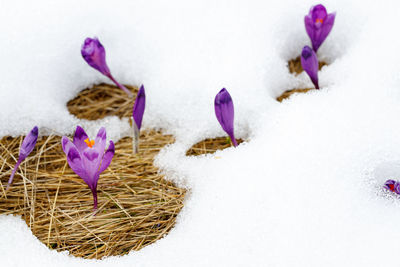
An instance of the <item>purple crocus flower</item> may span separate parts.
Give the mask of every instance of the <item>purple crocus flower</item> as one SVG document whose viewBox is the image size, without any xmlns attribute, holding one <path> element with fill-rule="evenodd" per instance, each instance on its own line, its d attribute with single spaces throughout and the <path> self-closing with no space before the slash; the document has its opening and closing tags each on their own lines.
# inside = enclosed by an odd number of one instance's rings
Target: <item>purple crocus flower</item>
<svg viewBox="0 0 400 267">
<path fill-rule="evenodd" d="M 133 129 L 134 133 L 133 150 L 136 153 L 138 153 L 139 140 L 141 124 L 142 124 L 142 120 L 145 108 L 145 105 L 146 99 L 144 86 L 142 85 L 139 90 L 133 107 Z"/>
<path fill-rule="evenodd" d="M 133 107 L 133 114 L 134 122 L 139 131 L 140 130 L 142 122 L 143 114 L 144 114 L 145 106 L 146 99 L 144 86 L 142 85 L 139 90 Z"/>
<path fill-rule="evenodd" d="M 318 59 L 316 53 L 309 46 L 305 46 L 302 51 L 301 56 L 301 63 L 302 67 L 306 72 L 308 74 L 316 89 L 319 89 L 318 78 L 318 72 L 319 68 Z"/>
<path fill-rule="evenodd" d="M 232 142 L 235 147 L 238 145 L 235 138 L 234 133 L 234 108 L 233 104 L 232 99 L 228 91 L 224 88 L 216 95 L 214 104 L 215 112 L 217 118 L 224 131 L 228 134 Z"/>
<path fill-rule="evenodd" d="M 398 194 L 400 194 L 400 183 L 396 182 L 398 181 L 391 180 L 387 180 L 384 185 L 384 188 L 392 192 L 394 192 Z"/>
<path fill-rule="evenodd" d="M 6 190 L 8 190 L 13 181 L 13 180 L 15 173 L 19 166 L 33 150 L 36 144 L 38 137 L 38 128 L 39 127 L 35 126 L 24 139 L 21 145 L 19 153 L 19 157 L 17 163 L 16 163 L 8 182 L 8 184 Z"/>
<path fill-rule="evenodd" d="M 328 14 L 325 7 L 321 4 L 315 6 L 311 7 L 309 14 L 304 18 L 306 30 L 311 40 L 313 49 L 316 52 L 327 37 L 331 30 L 335 20 L 336 12 Z"/>
<path fill-rule="evenodd" d="M 97 38 L 86 38 L 82 46 L 81 51 L 82 56 L 89 65 L 94 68 L 113 81 L 118 87 L 126 92 L 130 96 L 128 97 L 133 97 L 132 93 L 124 86 L 115 80 L 110 71 L 107 65 L 106 60 L 106 55 L 105 50 L 103 46 Z"/>
<path fill-rule="evenodd" d="M 84 129 L 77 125 L 73 141 L 72 143 L 67 136 L 62 136 L 62 147 L 67 157 L 67 161 L 72 170 L 79 176 L 80 176 L 89 187 L 93 195 L 94 201 L 94 210 L 97 211 L 97 183 L 100 175 L 109 165 L 114 155 L 115 150 L 113 141 L 111 141 L 107 150 L 105 152 L 106 140 L 106 129 L 103 127 L 99 130 L 95 140 L 90 140 Z"/>
</svg>

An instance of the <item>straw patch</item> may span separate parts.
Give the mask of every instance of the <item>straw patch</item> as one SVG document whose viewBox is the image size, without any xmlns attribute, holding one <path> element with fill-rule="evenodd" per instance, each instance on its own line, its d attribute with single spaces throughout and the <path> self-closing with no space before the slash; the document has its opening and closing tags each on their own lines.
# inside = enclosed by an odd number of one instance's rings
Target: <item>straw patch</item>
<svg viewBox="0 0 400 267">
<path fill-rule="evenodd" d="M 232 146 L 231 141 L 228 137 L 217 137 L 219 138 L 210 139 L 206 139 L 194 145 L 186 152 L 186 156 L 196 156 L 204 154 L 210 154 L 214 153 L 218 150 L 222 150 Z M 240 144 L 244 142 L 244 140 L 240 139 L 236 139 L 238 144 Z"/>
<path fill-rule="evenodd" d="M 306 88 L 304 89 L 294 89 L 285 91 L 285 92 L 276 99 L 280 102 L 281 102 L 285 99 L 287 99 L 292 95 L 298 93 L 306 93 L 311 90 L 317 90 L 314 88 Z"/>
<path fill-rule="evenodd" d="M 18 156 L 18 149 L 24 137 L 13 138 L 5 137 L 0 140 L 0 214 L 19 214 L 31 229 L 33 234 L 48 247 L 60 251 L 68 250 L 71 254 L 78 257 L 99 259 L 105 256 L 128 254 L 131 250 L 138 250 L 165 236 L 175 224 L 176 217 L 183 206 L 185 190 L 165 180 L 153 163 L 154 158 L 163 146 L 174 142 L 174 137 L 154 131 L 141 133 L 141 143 L 138 155 L 132 155 L 132 138 L 124 138 L 116 143 L 115 155 L 108 169 L 101 174 L 98 184 L 99 211 L 96 216 L 92 216 L 93 202 L 92 195 L 86 184 L 71 170 L 66 161 L 66 157 L 62 150 L 59 136 L 40 137 L 34 150 L 17 171 L 14 181 L 9 191 L 5 193 L 5 186 Z"/>
<path fill-rule="evenodd" d="M 129 98 L 125 92 L 119 88 L 115 86 L 107 84 L 99 84 L 82 91 L 73 99 L 67 103 L 67 107 L 70 113 L 81 119 L 94 120 L 100 119 L 107 116 L 130 117 L 132 116 L 132 111 L 134 102 L 134 98 Z M 138 87 L 126 86 L 135 96 L 138 91 Z"/>
<path fill-rule="evenodd" d="M 288 66 L 289 72 L 297 76 L 298 75 L 302 72 L 304 71 L 301 65 L 301 61 L 300 56 L 296 58 L 288 61 Z M 316 88 L 305 88 L 303 89 L 293 89 L 285 91 L 283 94 L 276 98 L 281 103 L 284 99 L 288 99 L 292 94 L 299 93 L 305 93 Z M 327 66 L 328 65 L 325 61 L 320 61 L 319 64 L 319 70 L 321 70 L 323 66 Z"/>
</svg>

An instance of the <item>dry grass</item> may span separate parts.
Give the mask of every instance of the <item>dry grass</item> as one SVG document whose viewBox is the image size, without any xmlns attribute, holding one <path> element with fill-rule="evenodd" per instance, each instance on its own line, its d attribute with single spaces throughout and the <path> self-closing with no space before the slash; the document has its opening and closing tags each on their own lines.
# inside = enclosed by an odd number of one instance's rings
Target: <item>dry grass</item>
<svg viewBox="0 0 400 267">
<path fill-rule="evenodd" d="M 285 99 L 288 99 L 292 94 L 299 93 L 305 93 L 311 90 L 315 90 L 315 88 L 306 88 L 304 89 L 294 89 L 285 91 L 285 92 L 276 99 L 280 102 L 281 102 Z"/>
<path fill-rule="evenodd" d="M 80 92 L 77 97 L 67 103 L 67 105 L 69 112 L 79 118 L 83 119 L 94 120 L 104 118 L 104 117 L 114 115 L 120 117 L 131 117 L 134 102 L 134 98 L 129 98 L 124 91 L 115 86 L 107 84 L 99 84 Z M 138 93 L 138 88 L 126 85 L 126 87 L 135 95 Z"/>
<path fill-rule="evenodd" d="M 139 154 L 134 156 L 131 153 L 132 149 L 131 138 L 125 138 L 116 143 L 116 152 L 110 167 L 101 174 L 98 185 L 99 203 L 99 211 L 96 216 L 92 216 L 93 202 L 92 196 L 86 184 L 69 167 L 61 147 L 59 136 L 50 136 L 39 139 L 34 151 L 19 169 L 10 190 L 6 193 L 4 189 L 18 154 L 19 146 L 23 137 L 17 138 L 4 137 L 0 142 L 1 151 L 0 160 L 0 177 L 2 184 L 0 195 L 0 214 L 20 214 L 36 236 L 49 247 L 59 251 L 68 250 L 73 255 L 86 258 L 100 258 L 113 255 L 122 255 L 150 244 L 163 237 L 174 226 L 176 216 L 183 206 L 185 190 L 177 187 L 163 178 L 152 164 L 154 157 L 163 146 L 173 142 L 173 138 L 157 132 L 149 132 L 142 135 Z"/>
<path fill-rule="evenodd" d="M 294 74 L 297 75 L 304 71 L 301 65 L 301 61 L 300 57 L 296 57 L 298 58 L 293 59 L 288 62 L 288 66 L 289 72 Z M 285 91 L 285 92 L 276 99 L 280 102 L 281 102 L 285 99 L 289 98 L 292 94 L 299 93 L 305 93 L 315 88 L 306 88 L 302 89 L 293 89 Z M 320 71 L 322 67 L 327 65 L 327 63 L 322 61 L 320 62 L 319 63 L 319 69 Z"/>
<path fill-rule="evenodd" d="M 224 149 L 232 146 L 230 139 L 227 137 L 217 137 L 219 138 L 210 139 L 206 139 L 194 145 L 186 152 L 186 156 L 196 156 L 204 154 L 210 154 L 214 153 L 218 150 L 222 150 Z M 239 144 L 243 142 L 243 140 L 241 139 L 237 139 L 237 143 Z"/>
<path fill-rule="evenodd" d="M 39 139 L 33 152 L 21 165 L 17 172 L 9 191 L 5 193 L 5 187 L 18 156 L 18 149 L 24 137 L 13 138 L 5 137 L 0 140 L 0 214 L 20 214 L 37 238 L 50 248 L 60 251 L 68 250 L 72 255 L 85 258 L 100 258 L 113 255 L 123 255 L 132 250 L 137 250 L 156 241 L 166 235 L 174 225 L 176 217 L 183 206 L 185 190 L 165 180 L 153 163 L 154 158 L 162 147 L 173 142 L 174 138 L 156 131 L 142 132 L 139 154 L 132 156 L 132 138 L 124 138 L 117 142 L 115 155 L 109 168 L 101 174 L 98 185 L 99 210 L 96 216 L 93 216 L 93 201 L 91 193 L 86 184 L 71 170 L 66 161 L 66 157 L 62 150 L 59 136 L 50 136 Z M 92 89 L 82 91 L 77 98 L 68 103 L 69 110 L 83 119 L 97 119 L 107 115 L 130 116 L 134 99 L 128 99 L 123 91 L 108 85 L 100 85 Z"/>
</svg>

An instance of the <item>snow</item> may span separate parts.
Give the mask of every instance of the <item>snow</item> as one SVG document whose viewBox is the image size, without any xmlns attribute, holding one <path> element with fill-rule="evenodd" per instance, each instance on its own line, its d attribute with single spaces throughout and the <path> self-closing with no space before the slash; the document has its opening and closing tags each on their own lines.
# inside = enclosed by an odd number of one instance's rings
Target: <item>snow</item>
<svg viewBox="0 0 400 267">
<path fill-rule="evenodd" d="M 337 11 L 335 26 L 318 53 L 320 58 L 331 63 L 319 73 L 321 90 L 293 96 L 280 104 L 274 99 L 287 89 L 312 86 L 305 74 L 295 76 L 288 73 L 286 62 L 298 56 L 303 46 L 310 43 L 304 29 L 303 20 L 313 2 L 308 0 L 250 1 L 117 1 L 43 1 L 7 1 L 0 2 L 0 59 L 0 136 L 25 134 L 35 124 L 48 131 L 68 135 L 79 123 L 93 135 L 100 126 L 106 126 L 108 135 L 115 141 L 129 132 L 128 121 L 112 117 L 94 122 L 79 120 L 68 113 L 66 103 L 81 90 L 93 84 L 108 81 L 97 72 L 89 68 L 80 56 L 80 46 L 86 36 L 97 36 L 106 48 L 108 64 L 115 77 L 125 84 L 145 84 L 147 97 L 146 110 L 143 122 L 145 128 L 160 127 L 176 136 L 177 142 L 163 150 L 156 161 L 169 178 L 189 188 L 190 194 L 173 230 L 163 239 L 141 250 L 122 257 L 112 257 L 99 261 L 79 259 L 49 250 L 35 238 L 20 217 L 0 216 L 0 255 L 3 266 L 322 266 L 387 266 L 395 264 L 393 255 L 400 249 L 400 199 L 382 190 L 381 186 L 385 179 L 399 179 L 400 175 L 400 75 L 400 38 L 396 36 L 400 1 L 323 1 L 329 12 Z M 214 155 L 187 158 L 184 153 L 191 145 L 205 138 L 225 135 L 215 119 L 213 108 L 214 95 L 223 87 L 227 87 L 235 103 L 236 135 L 250 140 L 238 147 L 219 151 Z"/>
</svg>

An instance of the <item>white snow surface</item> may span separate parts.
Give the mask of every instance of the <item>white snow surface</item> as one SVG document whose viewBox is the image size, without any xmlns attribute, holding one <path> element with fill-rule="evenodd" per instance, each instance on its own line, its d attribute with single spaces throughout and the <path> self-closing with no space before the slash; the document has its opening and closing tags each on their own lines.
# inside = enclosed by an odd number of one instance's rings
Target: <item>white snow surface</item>
<svg viewBox="0 0 400 267">
<path fill-rule="evenodd" d="M 128 121 L 112 117 L 93 122 L 80 120 L 69 114 L 65 104 L 81 90 L 97 83 L 109 81 L 84 62 L 80 54 L 80 47 L 85 37 L 97 36 L 106 48 L 108 63 L 113 74 L 122 83 L 136 85 L 145 84 L 148 104 L 143 122 L 145 128 L 157 127 L 176 136 L 177 142 L 161 151 L 156 163 L 170 179 L 191 190 L 175 227 L 165 238 L 141 250 L 122 257 L 111 257 L 101 260 L 85 260 L 49 250 L 33 236 L 30 230 L 18 216 L 0 216 L 0 266 L 56 266 L 60 267 L 87 266 L 392 266 L 397 263 L 395 255 L 400 249 L 400 198 L 383 191 L 381 187 L 386 178 L 400 179 L 400 38 L 398 34 L 400 2 L 393 0 L 382 1 L 328 0 L 323 2 L 329 12 L 337 11 L 335 27 L 318 52 L 319 58 L 331 63 L 320 71 L 321 90 L 293 96 L 281 104 L 274 99 L 287 89 L 308 87 L 312 84 L 305 74 L 294 76 L 288 72 L 287 61 L 298 56 L 303 46 L 310 43 L 304 28 L 304 17 L 315 2 L 306 0 L 166 1 L 4 1 L 0 1 L 0 136 L 24 134 L 37 124 L 43 133 L 71 134 L 79 123 L 93 135 L 102 125 L 107 127 L 108 136 L 116 141 L 129 132 Z M 238 147 L 199 157 L 186 157 L 185 152 L 191 145 L 205 138 L 225 135 L 214 116 L 213 103 L 215 95 L 222 87 L 226 87 L 234 99 L 236 135 L 248 139 Z"/>
</svg>

